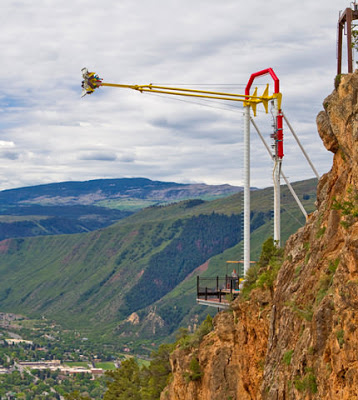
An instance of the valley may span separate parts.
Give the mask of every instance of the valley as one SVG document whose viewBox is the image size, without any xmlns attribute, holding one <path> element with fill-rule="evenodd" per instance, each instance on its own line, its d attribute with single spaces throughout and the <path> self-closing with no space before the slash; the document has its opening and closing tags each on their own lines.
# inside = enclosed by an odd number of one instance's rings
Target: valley
<svg viewBox="0 0 358 400">
<path fill-rule="evenodd" d="M 202 277 L 224 276 L 227 271 L 226 260 L 238 260 L 242 251 L 242 192 L 212 200 L 200 198 L 153 205 L 130 213 L 112 224 L 89 232 L 65 234 L 52 234 L 6 238 L 0 242 L 0 344 L 1 396 L 24 393 L 24 398 L 54 399 L 79 392 L 90 398 L 101 398 L 107 387 L 105 370 L 113 370 L 124 361 L 135 357 L 141 364 L 149 362 L 163 344 L 177 341 L 180 328 L 189 333 L 195 332 L 208 315 L 216 315 L 216 309 L 196 305 L 196 278 L 198 274 Z M 272 233 L 272 188 L 252 191 L 251 229 L 252 233 L 252 259 L 258 259 L 263 241 Z M 304 219 L 286 187 L 282 187 L 282 234 L 283 240 L 305 223 Z M 309 213 L 314 210 L 316 180 L 298 182 L 293 185 Z M 57 206 L 57 212 L 68 209 L 69 215 L 76 215 L 81 207 L 92 207 L 97 210 L 95 206 L 71 205 Z M 30 217 L 20 213 L 1 217 L 4 223 L 14 223 Z"/>
<path fill-rule="evenodd" d="M 242 188 L 228 185 L 221 185 L 213 186 L 201 184 L 179 184 L 171 182 L 152 181 L 144 178 L 123 178 L 119 179 L 102 179 L 83 182 L 64 182 L 0 191 L 0 240 L 15 237 L 23 237 L 79 233 L 93 231 L 110 225 L 146 207 L 158 205 L 165 205 L 188 199 L 197 198 L 205 200 L 211 200 L 242 191 Z"/>
<path fill-rule="evenodd" d="M 112 346 L 97 345 L 80 336 L 77 331 L 64 330 L 57 324 L 44 318 L 37 320 L 32 320 L 20 315 L 8 313 L 0 313 L 0 398 L 21 398 L 30 399 L 39 396 L 43 399 L 61 399 L 65 395 L 76 391 L 84 393 L 94 398 L 101 398 L 106 388 L 105 371 L 117 368 L 128 356 L 121 353 Z"/>
<path fill-rule="evenodd" d="M 178 327 L 184 326 L 194 329 L 212 310 L 195 304 L 196 270 L 204 277 L 223 275 L 227 260 L 240 259 L 242 234 L 241 217 L 242 192 L 210 201 L 200 199 L 186 200 L 168 205 L 151 206 L 135 213 L 103 229 L 81 234 L 37 236 L 26 238 L 12 238 L 0 242 L 0 275 L 0 311 L 18 313 L 31 318 L 45 318 L 55 321 L 65 329 L 77 330 L 83 336 L 102 344 L 115 343 L 120 348 L 128 348 L 131 353 L 144 357 L 150 354 L 152 347 L 173 338 Z M 272 233 L 272 188 L 253 191 L 251 220 L 252 240 L 252 259 L 257 259 L 263 241 Z M 284 240 L 299 227 L 304 224 L 304 219 L 286 187 L 282 187 L 282 236 Z M 308 212 L 314 210 L 316 180 L 296 182 L 294 186 Z M 199 267 L 204 264 L 208 266 L 201 271 Z"/>
</svg>

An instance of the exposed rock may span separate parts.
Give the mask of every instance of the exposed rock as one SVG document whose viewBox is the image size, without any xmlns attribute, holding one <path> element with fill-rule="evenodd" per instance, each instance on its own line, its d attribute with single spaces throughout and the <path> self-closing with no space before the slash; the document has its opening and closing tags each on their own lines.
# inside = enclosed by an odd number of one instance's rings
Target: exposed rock
<svg viewBox="0 0 358 400">
<path fill-rule="evenodd" d="M 125 322 L 129 322 L 133 325 L 138 325 L 140 323 L 140 319 L 137 313 L 135 312 L 133 312 L 125 321 Z"/>
<path fill-rule="evenodd" d="M 156 333 L 157 329 L 164 326 L 164 321 L 156 312 L 156 306 L 152 308 L 151 307 L 147 315 L 144 319 L 143 324 L 145 327 L 146 325 L 148 330 L 149 328 L 153 335 Z"/>
<path fill-rule="evenodd" d="M 272 301 L 269 292 L 253 291 L 249 301 L 237 300 L 233 305 L 233 311 L 220 313 L 214 319 L 215 330 L 205 337 L 198 348 L 185 351 L 178 349 L 173 353 L 171 359 L 173 379 L 161 398 L 170 400 L 259 399 L 338 399 L 347 400 L 358 399 L 358 100 L 358 73 L 343 76 L 340 85 L 324 102 L 324 109 L 317 117 L 318 131 L 326 148 L 334 154 L 332 169 L 320 179 L 317 190 L 317 210 L 309 216 L 306 225 L 288 239 L 285 250 L 285 259 L 275 283 Z M 200 379 L 193 381 L 186 380 L 192 357 L 197 357 L 203 374 Z"/>
<path fill-rule="evenodd" d="M 181 399 L 190 400 L 216 400 L 229 399 L 236 400 L 260 398 L 260 386 L 262 381 L 264 362 L 266 351 L 271 309 L 269 301 L 269 295 L 260 291 L 255 291 L 250 302 L 234 302 L 233 311 L 219 313 L 214 319 L 214 331 L 205 336 L 198 349 L 187 351 L 178 349 L 171 355 L 171 362 L 173 374 L 173 379 L 170 385 L 162 394 L 161 399 L 177 400 Z M 203 374 L 201 379 L 197 381 L 188 381 L 187 377 L 190 372 L 190 362 L 193 356 L 197 357 Z"/>
<path fill-rule="evenodd" d="M 332 132 L 328 117 L 326 112 L 322 111 L 318 114 L 316 121 L 318 128 L 318 132 L 327 150 L 331 151 L 335 154 L 339 148 L 337 140 L 333 132 Z"/>
<path fill-rule="evenodd" d="M 358 355 L 352 350 L 358 348 L 358 337 L 353 329 L 357 322 L 358 300 L 358 258 L 357 254 L 358 228 L 358 219 L 349 214 L 349 210 L 340 210 L 345 201 L 358 204 L 357 192 L 358 184 L 358 136 L 357 113 L 358 73 L 344 76 L 338 90 L 325 100 L 325 110 L 320 113 L 317 119 L 319 133 L 327 149 L 335 153 L 331 171 L 322 177 L 318 186 L 317 199 L 318 209 L 303 228 L 288 241 L 285 249 L 288 259 L 283 265 L 277 278 L 274 302 L 278 316 L 271 332 L 277 343 L 267 354 L 262 389 L 262 398 L 293 399 L 307 398 L 328 399 L 358 399 L 357 385 L 358 375 Z M 292 358 L 289 364 L 282 361 L 287 353 L 292 351 Z M 298 285 L 295 281 L 294 270 L 298 279 Z"/>
</svg>

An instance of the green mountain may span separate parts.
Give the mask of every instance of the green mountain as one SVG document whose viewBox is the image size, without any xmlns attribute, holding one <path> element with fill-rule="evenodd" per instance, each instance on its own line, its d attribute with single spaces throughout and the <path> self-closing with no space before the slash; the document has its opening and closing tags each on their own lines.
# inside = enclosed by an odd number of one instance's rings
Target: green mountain
<svg viewBox="0 0 358 400">
<path fill-rule="evenodd" d="M 104 207 L 75 205 L 71 206 L 58 206 L 23 205 L 10 207 L 0 213 L 0 240 L 9 238 L 50 235 L 67 234 L 71 234 L 96 230 L 110 225 L 132 214 L 132 212 L 106 208 Z"/>
<path fill-rule="evenodd" d="M 111 226 L 92 232 L 79 234 L 7 239 L 0 242 L 0 310 L 55 320 L 68 329 L 76 329 L 91 340 L 113 342 L 126 346 L 138 353 L 146 353 L 148 343 L 159 343 L 172 335 L 179 326 L 194 326 L 208 313 L 208 309 L 195 303 L 196 275 L 207 276 L 225 275 L 226 260 L 240 259 L 242 236 L 241 222 L 242 212 L 242 192 L 231 196 L 211 201 L 188 200 L 165 206 L 152 206 L 123 219 Z M 272 188 L 252 191 L 251 229 L 252 233 L 252 259 L 257 258 L 264 239 L 272 234 Z M 305 223 L 304 219 L 286 187 L 282 187 L 282 234 L 283 240 Z M 313 212 L 317 180 L 308 180 L 293 185 L 308 212 Z"/>
<path fill-rule="evenodd" d="M 212 199 L 226 196 L 241 191 L 241 188 L 228 185 L 216 185 L 193 184 L 187 185 L 170 182 L 153 181 L 143 178 L 125 178 L 121 179 L 102 179 L 83 182 L 64 182 L 0 191 L 0 240 L 8 238 L 44 235 L 71 234 L 91 231 L 106 227 L 135 212 L 151 205 L 165 204 L 191 198 Z"/>
</svg>

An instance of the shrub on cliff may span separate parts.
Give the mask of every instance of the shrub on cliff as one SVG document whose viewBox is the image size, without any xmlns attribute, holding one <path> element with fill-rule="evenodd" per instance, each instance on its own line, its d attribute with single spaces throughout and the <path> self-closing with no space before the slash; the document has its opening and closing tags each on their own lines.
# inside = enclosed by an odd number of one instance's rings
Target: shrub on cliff
<svg viewBox="0 0 358 400">
<path fill-rule="evenodd" d="M 252 289 L 259 287 L 259 288 L 273 290 L 274 282 L 276 278 L 283 261 L 283 249 L 278 247 L 272 237 L 269 237 L 263 244 L 261 254 L 258 262 L 250 267 L 246 275 L 244 286 L 242 293 L 243 297 L 247 299 Z"/>
<path fill-rule="evenodd" d="M 190 362 L 189 368 L 189 372 L 185 373 L 184 372 L 184 377 L 187 383 L 191 381 L 195 381 L 200 380 L 203 374 L 203 373 L 200 366 L 199 360 L 194 356 L 193 356 Z"/>
<path fill-rule="evenodd" d="M 209 314 L 206 319 L 202 323 L 193 334 L 188 334 L 188 331 L 184 329 L 180 329 L 180 335 L 178 336 L 176 344 L 180 346 L 183 350 L 184 349 L 195 347 L 198 347 L 204 336 L 213 330 L 213 322 L 212 318 Z"/>
<path fill-rule="evenodd" d="M 332 209 L 334 209 L 341 212 L 341 215 L 343 218 L 340 223 L 346 230 L 357 220 L 358 216 L 358 190 L 350 186 L 347 191 L 347 195 L 345 200 L 339 201 L 333 196 L 333 200 Z"/>
</svg>

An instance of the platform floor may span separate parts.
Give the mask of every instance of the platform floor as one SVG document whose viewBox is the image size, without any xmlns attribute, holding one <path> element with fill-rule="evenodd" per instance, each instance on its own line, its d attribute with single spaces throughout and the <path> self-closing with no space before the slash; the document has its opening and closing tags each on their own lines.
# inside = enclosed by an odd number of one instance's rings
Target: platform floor
<svg viewBox="0 0 358 400">
<path fill-rule="evenodd" d="M 219 300 L 219 299 L 214 298 L 205 300 L 206 299 L 197 298 L 196 300 L 198 304 L 203 305 L 210 306 L 222 309 L 229 309 L 230 307 L 230 302 L 225 299 L 221 299 L 221 303 Z"/>
</svg>

